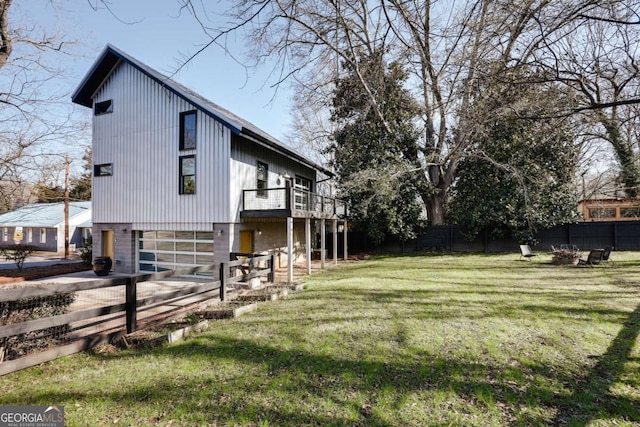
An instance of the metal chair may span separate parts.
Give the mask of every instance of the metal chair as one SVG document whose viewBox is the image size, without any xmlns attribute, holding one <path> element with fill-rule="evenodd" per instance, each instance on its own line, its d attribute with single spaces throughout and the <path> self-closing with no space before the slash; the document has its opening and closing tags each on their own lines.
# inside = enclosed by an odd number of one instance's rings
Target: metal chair
<svg viewBox="0 0 640 427">
<path fill-rule="evenodd" d="M 533 253 L 529 245 L 520 245 L 520 250 L 521 252 L 520 259 L 522 259 L 522 257 L 528 258 L 530 262 L 532 257 L 537 256 L 537 254 Z"/>
<path fill-rule="evenodd" d="M 579 259 L 578 265 L 581 266 L 587 266 L 587 265 L 592 267 L 601 263 L 603 259 L 604 249 L 596 249 L 590 251 L 588 257 L 585 259 Z"/>
<path fill-rule="evenodd" d="M 604 250 L 602 260 L 604 266 L 605 264 L 605 266 L 610 263 L 613 267 L 616 264 L 610 259 L 610 255 L 614 248 L 613 246 L 608 246 L 604 248 Z"/>
</svg>

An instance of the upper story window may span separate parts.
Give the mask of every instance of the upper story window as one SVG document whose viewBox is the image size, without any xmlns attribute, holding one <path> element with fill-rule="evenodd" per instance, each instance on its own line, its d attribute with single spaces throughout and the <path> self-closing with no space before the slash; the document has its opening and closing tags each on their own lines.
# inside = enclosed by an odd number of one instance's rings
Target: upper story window
<svg viewBox="0 0 640 427">
<path fill-rule="evenodd" d="M 636 207 L 621 207 L 620 210 L 620 217 L 625 218 L 636 218 L 640 217 L 640 208 Z"/>
<path fill-rule="evenodd" d="M 267 198 L 268 168 L 268 164 L 261 162 L 257 162 L 256 173 L 256 186 L 257 190 L 256 196 L 258 197 Z"/>
<path fill-rule="evenodd" d="M 180 113 L 180 150 L 190 150 L 196 148 L 197 120 L 197 116 L 196 111 L 191 111 Z"/>
<path fill-rule="evenodd" d="M 311 210 L 310 204 L 310 199 L 311 181 L 308 179 L 302 177 L 296 176 L 294 183 L 294 203 L 295 209 L 306 210 Z"/>
<path fill-rule="evenodd" d="M 105 100 L 107 101 L 96 102 L 94 106 L 94 115 L 100 115 L 110 113 L 114 112 L 113 111 L 113 105 L 112 100 Z"/>
<path fill-rule="evenodd" d="M 189 156 L 183 156 L 179 157 L 179 194 L 195 194 L 196 178 L 196 170 L 195 155 Z"/>
<path fill-rule="evenodd" d="M 589 211 L 589 216 L 592 218 L 615 218 L 616 216 L 616 209 L 614 208 L 590 208 Z"/>
<path fill-rule="evenodd" d="M 109 164 L 102 164 L 94 165 L 94 176 L 98 177 L 101 176 L 112 176 L 113 172 L 113 168 L 111 163 L 107 163 Z"/>
</svg>

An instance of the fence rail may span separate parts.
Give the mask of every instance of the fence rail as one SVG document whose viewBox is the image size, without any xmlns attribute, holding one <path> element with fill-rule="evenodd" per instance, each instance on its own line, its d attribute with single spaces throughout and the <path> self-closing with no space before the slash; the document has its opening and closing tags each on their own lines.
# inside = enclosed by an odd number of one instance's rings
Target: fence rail
<svg viewBox="0 0 640 427">
<path fill-rule="evenodd" d="M 19 304 L 64 295 L 73 295 L 62 309 L 63 313 L 34 319 L 30 319 L 0 326 L 0 376 L 9 373 L 81 351 L 110 340 L 117 335 L 129 334 L 151 323 L 169 319 L 184 312 L 190 307 L 215 300 L 226 301 L 230 285 L 265 276 L 269 282 L 274 282 L 275 274 L 274 255 L 246 257 L 241 260 L 149 274 L 139 274 L 120 277 L 90 280 L 74 283 L 47 284 L 40 287 L 23 287 L 0 291 L 0 307 L 4 323 L 11 322 L 7 313 L 19 311 Z M 47 349 L 3 361 L 11 346 L 18 342 L 23 342 L 31 335 L 56 330 L 61 336 L 37 336 L 38 340 L 56 344 L 52 347 L 48 344 Z M 164 289 L 152 283 L 180 278 L 177 283 Z M 218 272 L 220 280 L 214 280 L 210 277 L 197 274 Z M 35 306 L 44 303 L 32 303 L 32 310 L 47 311 Z M 106 298 L 98 293 L 103 291 L 109 292 Z M 73 304 L 80 299 L 83 304 Z M 87 309 L 86 303 L 94 304 Z"/>
</svg>

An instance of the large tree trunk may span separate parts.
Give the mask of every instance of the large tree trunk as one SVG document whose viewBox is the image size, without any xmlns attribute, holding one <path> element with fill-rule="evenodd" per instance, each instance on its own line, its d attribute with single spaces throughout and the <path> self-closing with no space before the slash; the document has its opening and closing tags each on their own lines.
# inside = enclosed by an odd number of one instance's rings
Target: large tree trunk
<svg viewBox="0 0 640 427">
<path fill-rule="evenodd" d="M 429 195 L 426 205 L 428 220 L 429 225 L 444 225 L 444 214 L 445 198 L 442 191 L 437 191 L 439 192 Z"/>
<path fill-rule="evenodd" d="M 8 15 L 12 0 L 0 0 L 0 69 L 5 64 L 11 53 L 12 49 L 12 45 L 10 36 L 9 32 L 8 21 Z"/>
<path fill-rule="evenodd" d="M 640 164 L 631 144 L 624 138 L 619 128 L 618 121 L 612 120 L 600 119 L 606 130 L 608 138 L 616 154 L 620 168 L 620 180 L 624 187 L 625 197 L 634 198 L 638 197 L 640 185 Z"/>
</svg>

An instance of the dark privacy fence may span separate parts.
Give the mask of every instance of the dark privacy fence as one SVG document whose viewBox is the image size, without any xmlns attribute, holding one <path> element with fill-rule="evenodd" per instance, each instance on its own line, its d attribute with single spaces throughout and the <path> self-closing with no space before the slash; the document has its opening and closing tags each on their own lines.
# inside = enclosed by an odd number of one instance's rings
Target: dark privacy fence
<svg viewBox="0 0 640 427">
<path fill-rule="evenodd" d="M 584 250 L 614 246 L 617 251 L 634 250 L 640 250 L 640 221 L 613 221 L 609 222 L 587 222 L 560 226 L 550 229 L 541 231 L 535 236 L 539 243 L 534 247 L 539 250 L 548 250 L 552 246 L 558 246 L 562 244 L 572 244 Z M 475 240 L 471 241 L 466 240 L 463 227 L 456 225 L 430 226 L 421 236 L 404 244 L 404 252 L 438 251 L 506 252 L 519 251 L 518 245 L 521 243 L 512 239 L 502 239 L 494 240 L 489 237 L 489 233 L 480 234 Z M 398 241 L 389 240 L 377 247 L 368 242 L 363 233 L 355 232 L 349 232 L 349 253 L 355 253 L 374 250 L 394 252 L 403 252 L 402 244 Z"/>
</svg>

